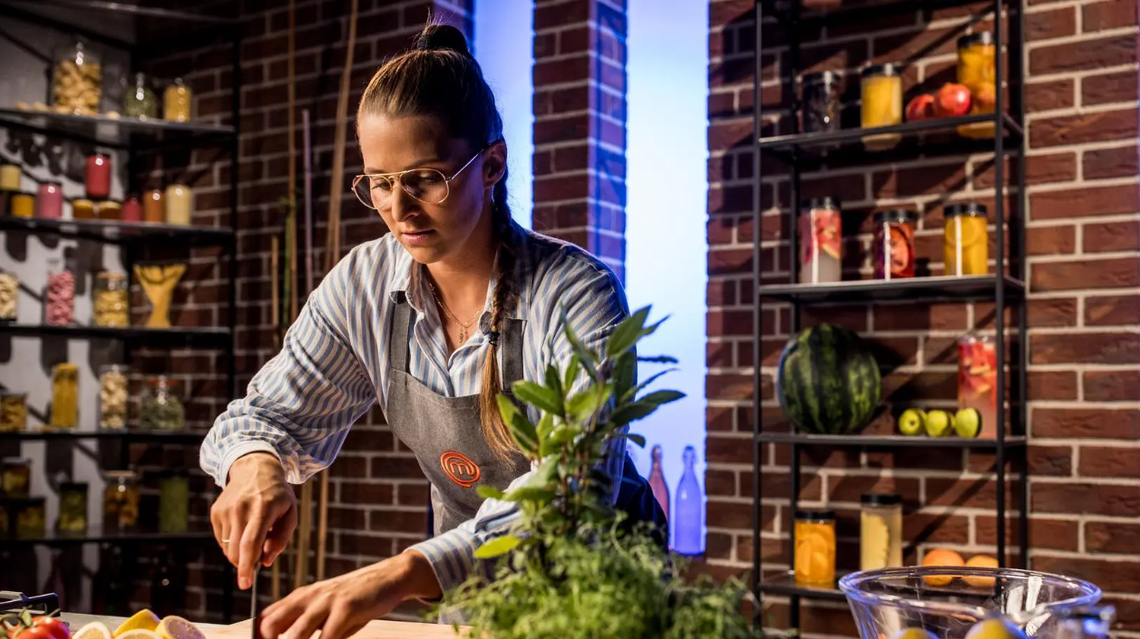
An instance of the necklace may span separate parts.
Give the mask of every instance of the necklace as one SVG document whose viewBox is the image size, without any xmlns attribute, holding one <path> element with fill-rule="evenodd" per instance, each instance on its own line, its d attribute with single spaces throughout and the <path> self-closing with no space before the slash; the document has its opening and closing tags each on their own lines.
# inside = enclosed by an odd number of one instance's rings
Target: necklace
<svg viewBox="0 0 1140 639">
<path fill-rule="evenodd" d="M 434 285 L 429 280 L 428 284 L 437 302 L 447 317 L 460 326 L 459 337 L 459 345 L 466 344 L 469 334 L 468 329 L 475 323 L 482 314 L 482 310 L 478 311 L 474 317 L 466 323 L 459 320 L 450 310 L 442 299 Z"/>
</svg>

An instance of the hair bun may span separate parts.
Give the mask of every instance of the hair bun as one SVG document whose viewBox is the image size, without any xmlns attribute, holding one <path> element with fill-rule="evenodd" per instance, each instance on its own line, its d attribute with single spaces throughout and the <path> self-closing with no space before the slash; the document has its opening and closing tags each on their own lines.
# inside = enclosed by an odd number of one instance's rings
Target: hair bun
<svg viewBox="0 0 1140 639">
<path fill-rule="evenodd" d="M 429 50 L 454 51 L 465 56 L 470 56 L 467 40 L 462 31 L 452 25 L 444 24 L 430 24 L 422 31 L 417 38 L 415 46 L 417 50 Z"/>
</svg>

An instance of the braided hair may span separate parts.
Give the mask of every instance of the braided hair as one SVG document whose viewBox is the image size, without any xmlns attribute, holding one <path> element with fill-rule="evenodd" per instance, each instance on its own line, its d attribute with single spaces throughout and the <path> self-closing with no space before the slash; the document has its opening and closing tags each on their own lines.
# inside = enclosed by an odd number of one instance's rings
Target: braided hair
<svg viewBox="0 0 1140 639">
<path fill-rule="evenodd" d="M 469 51 L 466 38 L 458 28 L 444 24 L 429 24 L 417 37 L 415 48 L 390 60 L 373 76 L 362 97 L 357 115 L 357 123 L 365 115 L 382 115 L 391 117 L 430 116 L 437 118 L 452 137 L 466 140 L 473 152 L 503 139 L 503 125 L 492 90 L 484 79 L 480 66 Z M 492 227 L 498 246 L 494 269 L 496 284 L 493 296 L 490 325 L 491 334 L 484 364 L 480 400 L 482 431 L 491 449 L 503 459 L 519 451 L 499 413 L 497 397 L 503 390 L 498 363 L 499 339 L 505 320 L 513 315 L 518 306 L 519 290 L 515 269 L 519 237 L 508 206 L 507 171 L 505 165 L 501 178 L 492 189 Z M 418 290 L 423 269 L 413 263 L 410 279 L 412 290 Z"/>
</svg>

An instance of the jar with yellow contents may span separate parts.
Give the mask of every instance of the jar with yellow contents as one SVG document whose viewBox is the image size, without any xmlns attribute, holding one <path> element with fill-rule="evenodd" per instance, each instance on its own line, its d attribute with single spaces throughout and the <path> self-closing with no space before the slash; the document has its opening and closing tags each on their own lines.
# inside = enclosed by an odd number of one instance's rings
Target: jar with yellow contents
<svg viewBox="0 0 1140 639">
<path fill-rule="evenodd" d="M 902 123 L 903 116 L 902 83 L 899 66 L 891 63 L 869 66 L 861 73 L 861 128 L 885 127 Z M 872 151 L 887 150 L 895 147 L 901 139 L 901 134 L 893 133 L 863 136 L 862 140 L 866 149 Z"/>
<path fill-rule="evenodd" d="M 52 394 L 50 428 L 76 428 L 78 424 L 78 366 L 71 363 L 60 363 L 53 368 L 52 385 Z"/>
<path fill-rule="evenodd" d="M 957 40 L 957 81 L 969 89 L 971 96 L 970 115 L 992 114 L 995 110 L 996 98 L 995 67 L 996 49 L 991 31 L 965 35 Z M 958 126 L 959 135 L 971 138 L 992 138 L 995 131 L 994 123 L 982 122 Z"/>
<path fill-rule="evenodd" d="M 797 585 L 831 588 L 835 586 L 836 554 L 835 512 L 828 510 L 797 510 L 795 514 L 795 546 L 794 577 Z"/>
<path fill-rule="evenodd" d="M 958 203 L 944 207 L 943 212 L 945 220 L 944 233 L 944 275 L 953 276 L 986 275 L 988 271 L 988 251 L 987 210 L 985 206 L 977 203 Z"/>
</svg>

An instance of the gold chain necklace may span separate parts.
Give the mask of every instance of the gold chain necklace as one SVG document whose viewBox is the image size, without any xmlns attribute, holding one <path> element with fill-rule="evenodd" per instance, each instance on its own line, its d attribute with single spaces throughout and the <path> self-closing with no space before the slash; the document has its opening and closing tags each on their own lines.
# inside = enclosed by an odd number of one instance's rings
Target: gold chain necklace
<svg viewBox="0 0 1140 639">
<path fill-rule="evenodd" d="M 442 299 L 434 285 L 428 280 L 429 287 L 432 292 L 434 297 L 445 314 L 449 318 L 460 326 L 459 339 L 459 344 L 464 345 L 469 337 L 468 328 L 476 322 L 482 315 L 483 309 L 480 309 L 472 319 L 468 322 L 464 323 L 457 318 L 450 310 Z"/>
</svg>

